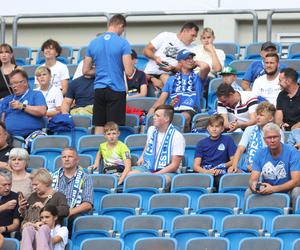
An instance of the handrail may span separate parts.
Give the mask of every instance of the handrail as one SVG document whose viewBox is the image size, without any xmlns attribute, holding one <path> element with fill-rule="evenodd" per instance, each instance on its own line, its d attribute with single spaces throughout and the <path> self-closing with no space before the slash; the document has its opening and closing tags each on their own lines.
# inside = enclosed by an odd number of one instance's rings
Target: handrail
<svg viewBox="0 0 300 250">
<path fill-rule="evenodd" d="M 18 25 L 18 21 L 21 19 L 29 19 L 34 18 L 32 19 L 39 18 L 58 18 L 63 17 L 61 18 L 80 17 L 98 17 L 105 16 L 107 20 L 107 22 L 110 18 L 110 14 L 106 12 L 96 12 L 92 13 L 58 13 L 38 14 L 20 14 L 15 16 L 13 20 L 13 33 L 12 42 L 13 46 L 17 46 Z"/>
<path fill-rule="evenodd" d="M 266 38 L 267 36 L 267 41 L 271 41 L 272 39 L 272 18 L 273 14 L 278 13 L 300 13 L 300 9 L 273 9 L 268 11 L 267 20 L 267 31 Z"/>
<path fill-rule="evenodd" d="M 169 11 L 139 12 L 127 12 L 123 14 L 126 18 L 130 16 L 154 16 L 173 15 L 204 15 L 225 14 L 251 14 L 253 17 L 253 42 L 257 42 L 258 38 L 258 18 L 257 13 L 253 10 L 205 10 L 201 11 L 187 11 L 177 12 Z"/>
<path fill-rule="evenodd" d="M 5 20 L 3 16 L 0 16 L 1 28 L 1 38 L 0 36 L 1 40 L 0 38 L 1 43 L 4 43 L 5 41 L 5 33 L 6 25 Z"/>
</svg>

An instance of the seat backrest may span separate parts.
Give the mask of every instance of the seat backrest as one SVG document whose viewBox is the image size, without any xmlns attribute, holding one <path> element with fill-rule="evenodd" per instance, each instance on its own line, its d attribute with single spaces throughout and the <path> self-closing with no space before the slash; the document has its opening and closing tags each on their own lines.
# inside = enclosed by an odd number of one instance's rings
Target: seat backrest
<svg viewBox="0 0 300 250">
<path fill-rule="evenodd" d="M 212 188 L 213 184 L 213 179 L 212 175 L 207 174 L 189 173 L 187 174 L 181 174 L 177 175 L 172 179 L 171 188 L 171 192 L 175 189 L 181 187 L 195 187 Z"/>
<path fill-rule="evenodd" d="M 245 54 L 245 58 L 247 58 L 251 56 L 252 55 L 260 55 L 261 49 L 261 47 L 263 43 L 261 42 L 257 42 L 255 43 L 251 43 L 246 46 Z M 276 44 L 277 53 L 280 54 L 281 54 L 281 44 L 279 43 L 274 42 L 275 46 Z"/>
<path fill-rule="evenodd" d="M 167 193 L 164 193 L 160 194 L 155 194 L 151 196 L 149 203 L 149 209 L 160 208 L 185 208 L 190 207 L 190 198 L 189 196 L 185 194 Z"/>
<path fill-rule="evenodd" d="M 137 229 L 148 229 L 159 230 L 164 229 L 164 226 L 165 222 L 163 217 L 156 215 L 137 215 L 135 216 L 129 216 L 124 219 L 122 227 L 122 231 Z"/>
<path fill-rule="evenodd" d="M 80 167 L 86 168 L 92 165 L 93 163 L 93 157 L 91 155 L 83 154 L 82 154 L 77 155 L 79 156 L 79 166 L 82 166 Z M 62 160 L 60 155 L 55 158 L 54 163 L 55 169 L 57 169 L 61 167 L 62 167 Z"/>
<path fill-rule="evenodd" d="M 248 173 L 237 173 L 233 174 L 223 175 L 220 180 L 219 185 L 219 192 L 223 190 L 224 188 L 237 187 L 248 187 L 249 180 L 250 174 Z"/>
<path fill-rule="evenodd" d="M 122 239 L 112 238 L 90 238 L 85 240 L 81 243 L 80 250 L 92 250 L 99 249 L 99 246 L 101 246 L 101 249 L 119 250 L 123 250 L 124 243 Z"/>
<path fill-rule="evenodd" d="M 235 60 L 233 61 L 228 65 L 236 69 L 237 72 L 246 72 L 246 71 L 251 63 L 252 63 L 256 60 Z"/>
<path fill-rule="evenodd" d="M 294 241 L 293 244 L 292 250 L 300 250 L 300 239 L 298 239 Z"/>
<path fill-rule="evenodd" d="M 74 220 L 73 227 L 73 232 L 77 232 L 83 230 L 96 229 L 108 231 L 113 230 L 115 229 L 116 223 L 115 218 L 110 216 L 100 215 L 102 216 L 90 215 L 87 215 L 78 217 Z"/>
<path fill-rule="evenodd" d="M 179 215 L 174 218 L 172 222 L 172 231 L 174 231 L 180 229 L 202 229 L 207 230 L 214 229 L 215 224 L 214 217 L 213 217 L 209 215 Z"/>
<path fill-rule="evenodd" d="M 129 176 L 125 178 L 124 183 L 123 190 L 125 191 L 130 188 L 146 187 L 161 188 L 165 188 L 165 179 L 163 175 L 157 175 L 159 174 L 154 175 L 144 174 L 136 174 L 134 175 L 129 175 Z"/>
<path fill-rule="evenodd" d="M 282 250 L 283 246 L 283 242 L 280 238 L 270 237 L 251 237 L 243 239 L 240 241 L 239 250 L 250 250 L 255 249 L 274 250 Z"/>
<path fill-rule="evenodd" d="M 61 47 L 62 49 L 60 54 L 58 60 L 62 62 L 67 64 L 67 63 L 71 64 L 72 63 L 73 53 L 74 50 L 73 49 L 71 46 L 61 45 Z M 45 59 L 44 55 L 40 47 L 37 52 L 36 63 L 39 64 L 44 63 Z M 61 60 L 59 60 L 60 58 Z"/>
<path fill-rule="evenodd" d="M 147 112 L 153 105 L 157 99 L 156 97 L 141 97 L 137 98 L 132 98 L 127 100 L 127 104 L 129 107 L 141 109 Z"/>
<path fill-rule="evenodd" d="M 109 174 L 90 174 L 91 177 L 93 182 L 93 188 L 99 188 L 112 189 L 116 189 L 117 187 L 118 180 L 117 176 Z"/>
<path fill-rule="evenodd" d="M 145 134 L 133 134 L 135 135 L 130 135 L 127 137 L 126 138 L 124 142 L 128 147 L 144 147 L 146 143 L 147 137 L 147 135 Z"/>
<path fill-rule="evenodd" d="M 11 238 L 5 238 L 4 240 L 4 244 L 2 248 L 4 250 L 19 250 L 20 248 L 20 243 L 17 239 Z"/>
<path fill-rule="evenodd" d="M 35 70 L 40 66 L 38 65 L 24 65 L 23 64 L 22 69 L 27 73 L 28 77 L 34 77 L 35 75 Z"/>
<path fill-rule="evenodd" d="M 289 215 L 279 215 L 274 218 L 272 222 L 272 231 L 274 231 L 282 229 L 298 229 L 299 231 L 300 219 L 300 215 L 291 214 Z"/>
<path fill-rule="evenodd" d="M 30 155 L 29 158 L 29 162 L 28 167 L 32 169 L 30 170 L 37 170 L 41 168 L 47 168 L 46 163 L 47 165 L 47 160 L 45 156 L 39 155 Z"/>
<path fill-rule="evenodd" d="M 284 193 L 273 193 L 269 195 L 265 195 L 253 194 L 248 197 L 246 201 L 246 210 L 248 209 L 260 207 L 264 207 L 279 208 L 284 209 L 282 208 L 289 207 L 290 201 L 290 199 L 288 195 Z"/>
<path fill-rule="evenodd" d="M 141 206 L 141 200 L 142 200 L 141 196 L 136 194 L 122 193 L 123 194 L 118 193 L 116 194 L 108 194 L 103 196 L 100 203 L 100 207 L 101 209 L 110 208 L 133 208 L 133 209 L 142 207 Z"/>
<path fill-rule="evenodd" d="M 22 46 L 16 46 L 18 47 L 13 47 L 13 53 L 15 58 L 17 59 L 21 58 L 22 59 L 27 63 L 25 64 L 30 64 L 30 60 L 32 59 L 32 49 L 30 47 Z"/>
<path fill-rule="evenodd" d="M 173 120 L 172 119 L 172 124 L 181 132 L 183 132 L 184 131 L 185 119 L 184 115 L 181 113 L 174 113 Z M 148 128 L 153 125 L 153 115 L 150 115 L 146 117 L 146 123 L 145 130 L 146 132 Z"/>
<path fill-rule="evenodd" d="M 135 129 L 136 128 L 140 125 L 139 124 L 140 119 L 138 115 L 134 114 L 126 114 L 126 120 L 125 125 L 128 126 L 129 126 Z M 137 130 L 136 133 L 138 132 Z"/>
<path fill-rule="evenodd" d="M 73 118 L 74 126 L 77 127 L 90 128 L 92 125 L 92 116 L 84 115 L 73 115 L 72 118 Z"/>
<path fill-rule="evenodd" d="M 106 140 L 103 135 L 85 135 L 87 136 L 83 136 L 78 140 L 77 149 L 79 152 L 81 149 L 88 148 L 98 148 L 101 143 L 106 141 Z"/>
<path fill-rule="evenodd" d="M 146 238 L 137 240 L 134 245 L 134 250 L 155 250 L 153 249 L 160 250 L 176 250 L 177 248 L 177 243 L 175 239 L 169 238 L 165 238 L 156 237 L 152 238 Z"/>
<path fill-rule="evenodd" d="M 235 194 L 225 193 L 211 193 L 209 194 L 204 194 L 199 197 L 198 203 L 198 207 L 199 209 L 204 208 L 220 208 L 218 207 L 224 208 L 228 208 L 232 209 L 238 207 L 239 201 L 239 196 Z"/>
<path fill-rule="evenodd" d="M 208 137 L 209 135 L 206 133 L 184 133 L 185 142 L 187 146 L 196 146 L 199 141 L 203 139 Z"/>
<path fill-rule="evenodd" d="M 290 67 L 297 71 L 300 71 L 300 60 L 298 59 L 284 59 L 280 60 L 281 61 L 279 62 L 283 64 L 287 66 L 285 67 Z"/>
<path fill-rule="evenodd" d="M 78 64 L 67 64 L 68 72 L 69 70 L 70 79 L 72 79 L 75 73 L 78 66 Z"/>
<path fill-rule="evenodd" d="M 235 144 L 238 145 L 242 137 L 243 133 L 241 132 L 233 132 L 229 133 L 225 133 L 223 134 L 231 137 L 232 137 L 232 140 L 233 138 Z"/>
<path fill-rule="evenodd" d="M 31 150 L 32 154 L 35 150 L 41 149 L 45 149 L 49 148 L 54 149 L 61 149 L 72 146 L 71 145 L 71 140 L 68 136 L 58 135 L 50 135 L 46 136 L 40 136 L 34 139 L 31 146 Z"/>
<path fill-rule="evenodd" d="M 235 43 L 223 42 L 215 42 L 214 45 L 217 49 L 219 49 L 223 50 L 226 55 L 233 55 L 235 56 L 239 54 L 240 50 L 240 49 L 239 45 Z"/>
<path fill-rule="evenodd" d="M 146 46 L 146 44 L 131 44 L 131 47 L 134 51 L 135 49 L 135 51 L 138 55 L 142 55 L 143 54 L 143 50 Z"/>
<path fill-rule="evenodd" d="M 293 43 L 289 45 L 288 50 L 288 58 L 290 58 L 294 55 L 300 54 L 300 43 Z"/>
<path fill-rule="evenodd" d="M 206 237 L 204 238 L 198 238 L 190 239 L 187 243 L 187 245 L 186 250 L 206 250 L 211 249 L 211 250 L 215 249 L 220 250 L 229 250 L 229 240 L 225 238 L 219 237 L 218 238 L 212 237 Z"/>
<path fill-rule="evenodd" d="M 240 214 L 238 215 L 229 215 L 225 217 L 224 218 L 222 222 L 222 228 L 224 232 L 224 230 L 235 229 L 252 229 L 257 230 L 264 229 L 265 223 L 265 221 L 263 217 L 259 215 L 252 215 Z"/>
</svg>

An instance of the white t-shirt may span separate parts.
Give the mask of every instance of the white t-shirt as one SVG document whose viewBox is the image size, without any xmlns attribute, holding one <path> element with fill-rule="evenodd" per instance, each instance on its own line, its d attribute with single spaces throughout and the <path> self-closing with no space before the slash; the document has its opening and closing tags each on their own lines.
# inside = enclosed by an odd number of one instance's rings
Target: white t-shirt
<svg viewBox="0 0 300 250">
<path fill-rule="evenodd" d="M 55 236 L 60 236 L 62 239 L 63 240 L 53 246 L 53 250 L 64 250 L 66 245 L 67 245 L 68 241 L 68 231 L 67 227 L 63 226 L 63 227 L 60 225 L 56 225 L 54 229 L 51 229 L 50 235 L 51 233 L 51 238 Z"/>
<path fill-rule="evenodd" d="M 281 88 L 279 84 L 279 73 L 277 76 L 274 80 L 271 81 L 267 79 L 267 75 L 266 74 L 259 77 L 255 80 L 253 84 L 252 91 L 254 93 L 258 96 L 261 96 L 271 103 L 276 107 L 276 103 L 277 97 L 278 95 L 281 90 Z"/>
<path fill-rule="evenodd" d="M 156 50 L 154 55 L 160 57 L 162 61 L 165 61 L 174 66 L 176 66 L 177 62 L 176 57 L 179 51 L 183 49 L 189 49 L 189 50 L 195 45 L 191 45 L 187 46 L 182 42 L 179 40 L 176 33 L 166 32 L 162 32 L 154 38 L 151 42 L 151 43 L 154 47 Z M 147 74 L 157 74 L 159 75 L 165 73 L 169 73 L 159 69 L 159 67 L 154 60 L 150 60 L 147 64 L 144 71 Z"/>
<path fill-rule="evenodd" d="M 210 73 L 213 77 L 213 74 L 217 73 L 212 70 L 212 57 L 210 53 L 205 50 L 202 44 L 197 46 L 196 46 L 190 50 L 197 55 L 193 58 L 195 59 L 193 60 L 200 61 L 207 63 L 210 67 L 211 70 Z M 225 54 L 223 50 L 217 49 L 215 49 L 217 56 L 222 66 L 222 69 L 224 66 L 225 58 Z M 198 67 L 193 70 L 197 73 L 201 72 L 200 71 L 200 68 Z"/>
<path fill-rule="evenodd" d="M 47 111 L 54 111 L 56 107 L 62 106 L 61 105 L 63 101 L 63 96 L 62 92 L 59 87 L 51 86 L 47 91 L 43 91 L 39 88 L 35 89 L 42 92 L 45 98 L 47 105 L 48 108 Z"/>
<path fill-rule="evenodd" d="M 51 67 L 50 67 L 52 79 L 51 80 L 51 84 L 61 89 L 61 81 L 64 80 L 68 79 L 70 78 L 69 73 L 67 66 L 59 61 L 55 61 L 57 62 Z M 35 85 L 38 86 L 39 86 L 39 84 L 35 76 Z M 45 64 L 44 64 L 40 66 L 45 66 Z"/>
<path fill-rule="evenodd" d="M 182 134 L 177 130 L 176 129 L 173 137 L 171 151 L 171 155 L 183 156 L 185 151 L 185 140 Z M 157 151 L 158 151 L 162 143 L 162 141 L 165 135 L 165 133 L 160 133 L 159 131 L 157 138 L 156 152 Z M 153 132 L 155 128 L 154 126 L 150 126 L 147 132 L 147 141 L 148 141 Z"/>
<path fill-rule="evenodd" d="M 78 78 L 83 75 L 83 61 L 85 60 L 82 60 L 78 65 L 75 72 L 73 76 L 73 80 L 77 78 Z"/>
</svg>

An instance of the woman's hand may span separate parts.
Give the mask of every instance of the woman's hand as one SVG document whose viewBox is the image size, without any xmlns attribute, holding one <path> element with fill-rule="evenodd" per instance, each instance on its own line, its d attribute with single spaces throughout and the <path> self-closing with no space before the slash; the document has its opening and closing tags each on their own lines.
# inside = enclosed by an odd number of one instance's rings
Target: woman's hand
<svg viewBox="0 0 300 250">
<path fill-rule="evenodd" d="M 33 204 L 33 207 L 37 207 L 42 208 L 44 207 L 44 204 L 41 202 L 37 202 Z"/>
</svg>

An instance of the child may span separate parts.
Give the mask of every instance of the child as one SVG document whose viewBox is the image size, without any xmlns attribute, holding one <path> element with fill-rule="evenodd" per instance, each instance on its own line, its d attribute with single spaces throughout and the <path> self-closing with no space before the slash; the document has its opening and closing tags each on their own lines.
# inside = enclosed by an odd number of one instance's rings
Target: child
<svg viewBox="0 0 300 250">
<path fill-rule="evenodd" d="M 273 121 L 276 109 L 275 109 L 274 105 L 268 102 L 262 102 L 257 106 L 256 111 L 256 125 L 253 125 L 246 128 L 240 141 L 235 154 L 232 161 L 232 166 L 228 170 L 229 173 L 244 172 L 251 172 L 252 166 L 253 158 L 257 150 L 265 146 L 266 145 L 263 138 L 262 128 L 268 123 Z M 283 133 L 281 133 L 282 143 L 284 139 Z"/>
<path fill-rule="evenodd" d="M 119 176 L 118 185 L 122 184 L 129 171 L 131 170 L 131 162 L 130 151 L 125 144 L 118 140 L 120 133 L 118 126 L 115 122 L 107 122 L 104 127 L 104 136 L 107 141 L 99 145 L 99 151 L 97 152 L 95 161 L 93 166 L 91 166 L 91 169 L 94 170 L 98 169 L 101 158 L 103 159 L 103 168 L 102 172 L 105 174 L 115 174 Z"/>
<path fill-rule="evenodd" d="M 221 135 L 224 130 L 224 119 L 221 114 L 217 114 L 210 117 L 208 121 L 207 129 L 210 135 L 209 137 L 201 140 L 197 143 L 194 161 L 194 172 L 205 173 L 210 174 L 214 176 L 214 186 L 217 187 L 220 177 L 227 172 L 227 168 L 231 166 L 231 160 L 236 150 L 236 146 L 231 136 Z"/>
<path fill-rule="evenodd" d="M 21 250 L 25 249 L 48 250 L 64 250 L 68 242 L 68 231 L 67 227 L 60 225 L 58 217 L 58 211 L 55 205 L 47 205 L 41 209 L 40 214 L 40 221 L 36 222 L 35 224 L 31 223 L 33 225 L 29 226 L 23 227 L 22 236 Z"/>
</svg>

